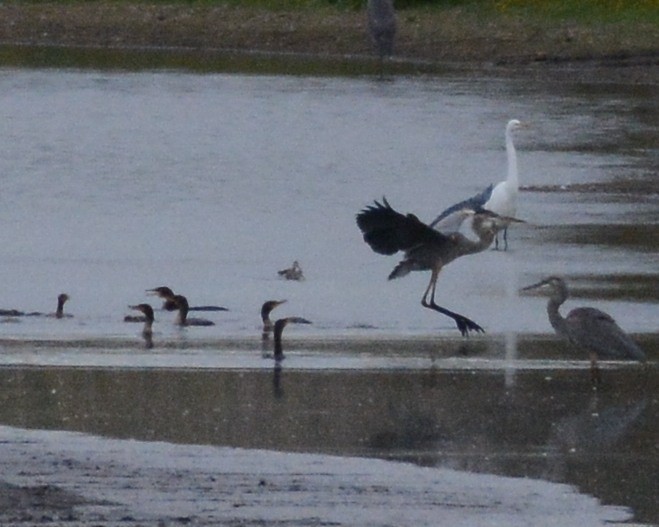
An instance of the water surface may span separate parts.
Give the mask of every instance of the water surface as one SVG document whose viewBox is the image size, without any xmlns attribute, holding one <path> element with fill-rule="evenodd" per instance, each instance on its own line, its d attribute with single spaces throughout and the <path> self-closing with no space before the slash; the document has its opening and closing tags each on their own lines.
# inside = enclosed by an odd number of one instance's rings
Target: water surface
<svg viewBox="0 0 659 527">
<path fill-rule="evenodd" d="M 1 178 L 0 278 L 4 284 L 0 308 L 54 312 L 57 293 L 69 292 L 71 319 L 36 317 L 5 318 L 0 325 L 0 423 L 21 427 L 75 430 L 116 437 L 369 456 L 571 483 L 607 503 L 631 507 L 639 521 L 659 522 L 656 502 L 658 265 L 657 98 L 646 87 L 592 82 L 553 82 L 454 75 L 407 77 L 297 77 L 145 72 L 5 69 L 0 70 Z M 441 272 L 438 303 L 471 317 L 488 330 L 485 336 L 462 340 L 451 323 L 418 305 L 429 276 L 422 273 L 387 283 L 386 277 L 398 260 L 373 254 L 363 241 L 353 218 L 365 206 L 384 195 L 395 207 L 429 221 L 442 209 L 506 177 L 503 129 L 511 117 L 533 125 L 516 138 L 522 185 L 518 215 L 529 223 L 510 230 L 510 251 L 488 251 L 456 261 Z M 606 310 L 637 338 L 648 354 L 650 365 L 604 364 L 605 388 L 594 394 L 588 382 L 588 361 L 551 336 L 542 297 L 517 295 L 517 289 L 547 274 L 566 274 L 574 293 L 566 308 L 585 303 Z M 121 322 L 130 304 L 153 300 L 144 290 L 166 284 L 198 304 L 221 304 L 230 311 L 205 314 L 217 323 L 211 328 L 175 328 L 172 314 L 157 310 L 153 350 L 144 350 L 139 327 Z M 279 371 L 261 357 L 259 308 L 264 300 L 288 299 L 275 314 L 309 317 L 314 325 L 286 328 L 287 360 Z M 298 259 L 307 280 L 287 283 L 276 273 Z"/>
</svg>

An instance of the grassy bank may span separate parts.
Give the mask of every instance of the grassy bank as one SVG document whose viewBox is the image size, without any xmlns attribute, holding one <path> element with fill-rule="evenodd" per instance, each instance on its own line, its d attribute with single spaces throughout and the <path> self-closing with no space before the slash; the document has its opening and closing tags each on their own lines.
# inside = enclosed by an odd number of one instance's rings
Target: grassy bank
<svg viewBox="0 0 659 527">
<path fill-rule="evenodd" d="M 255 51 L 270 53 L 299 53 L 338 57 L 373 55 L 372 45 L 368 36 L 362 0 L 260 0 L 116 2 L 106 1 L 27 2 L 3 2 L 0 6 L 0 43 L 47 46 L 144 47 Z M 396 55 L 399 59 L 439 62 L 481 62 L 499 64 L 600 59 L 632 59 L 655 65 L 659 59 L 659 0 L 550 0 L 442 1 L 398 0 L 398 29 Z"/>
</svg>

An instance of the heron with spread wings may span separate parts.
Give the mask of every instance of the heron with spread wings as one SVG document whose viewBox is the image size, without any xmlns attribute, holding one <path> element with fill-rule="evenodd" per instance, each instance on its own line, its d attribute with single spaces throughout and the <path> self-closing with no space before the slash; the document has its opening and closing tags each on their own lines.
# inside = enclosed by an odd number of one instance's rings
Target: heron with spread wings
<svg viewBox="0 0 659 527">
<path fill-rule="evenodd" d="M 374 205 L 368 206 L 356 215 L 357 224 L 363 235 L 364 239 L 374 252 L 385 255 L 392 255 L 400 251 L 406 256 L 393 270 L 389 276 L 389 280 L 405 276 L 412 271 L 431 271 L 431 278 L 421 300 L 422 307 L 432 309 L 453 319 L 463 336 L 467 336 L 470 331 L 485 332 L 482 327 L 468 318 L 436 304 L 435 299 L 437 279 L 443 267 L 459 257 L 484 251 L 490 246 L 498 230 L 504 222 L 519 221 L 514 218 L 503 217 L 486 210 L 465 208 L 452 212 L 457 216 L 472 217 L 472 228 L 479 240 L 473 240 L 459 232 L 443 233 L 424 223 L 412 214 L 402 214 L 393 209 L 384 197 L 382 203 L 375 201 Z M 448 223 L 454 222 L 454 218 L 447 218 Z"/>
</svg>

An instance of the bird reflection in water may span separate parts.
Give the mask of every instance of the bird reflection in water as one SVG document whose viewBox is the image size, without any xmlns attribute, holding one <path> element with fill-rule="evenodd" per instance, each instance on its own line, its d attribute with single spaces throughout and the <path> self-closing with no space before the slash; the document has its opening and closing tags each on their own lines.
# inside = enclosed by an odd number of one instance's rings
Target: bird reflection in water
<svg viewBox="0 0 659 527">
<path fill-rule="evenodd" d="M 281 385 L 282 367 L 281 363 L 285 357 L 283 352 L 282 337 L 284 328 L 289 324 L 311 324 L 312 322 L 305 318 L 293 316 L 293 317 L 279 318 L 274 324 L 274 352 L 272 356 L 275 361 L 273 373 L 273 393 L 276 398 L 281 398 L 283 395 L 283 389 Z"/>
</svg>

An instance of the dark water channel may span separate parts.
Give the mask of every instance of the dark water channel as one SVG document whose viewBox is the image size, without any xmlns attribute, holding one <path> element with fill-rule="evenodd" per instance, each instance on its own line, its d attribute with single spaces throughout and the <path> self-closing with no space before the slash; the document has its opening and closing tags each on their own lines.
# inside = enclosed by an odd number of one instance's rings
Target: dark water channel
<svg viewBox="0 0 659 527">
<path fill-rule="evenodd" d="M 477 472 L 530 477 L 574 484 L 582 491 L 599 497 L 604 503 L 631 506 L 639 522 L 659 522 L 659 508 L 656 501 L 659 460 L 657 455 L 658 379 L 655 369 L 632 367 L 606 369 L 606 386 L 595 394 L 588 385 L 586 369 L 517 371 L 514 384 L 506 383 L 501 371 L 481 372 L 429 368 L 421 370 L 316 370 L 206 370 L 7 367 L 0 370 L 0 422 L 10 426 L 76 431 L 112 437 L 185 443 L 378 457 Z"/>
</svg>

